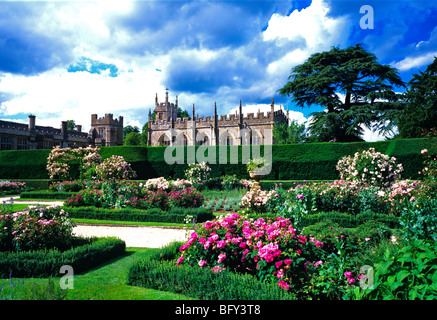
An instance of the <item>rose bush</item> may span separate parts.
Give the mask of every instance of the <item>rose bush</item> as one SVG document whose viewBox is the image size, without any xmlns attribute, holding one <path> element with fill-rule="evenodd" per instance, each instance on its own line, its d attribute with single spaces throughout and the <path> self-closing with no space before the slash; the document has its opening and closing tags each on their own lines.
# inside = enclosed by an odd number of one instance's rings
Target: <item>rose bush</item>
<svg viewBox="0 0 437 320">
<path fill-rule="evenodd" d="M 339 172 L 341 180 L 351 181 L 354 180 L 362 184 L 367 184 L 371 186 L 386 188 L 390 187 L 396 180 L 400 179 L 400 175 L 403 170 L 402 164 L 396 164 L 396 157 L 390 157 L 382 153 L 376 152 L 374 148 L 370 148 L 370 149 L 355 153 L 354 156 L 346 156 L 339 160 L 336 167 Z"/>
<path fill-rule="evenodd" d="M 180 247 L 181 255 L 177 261 L 178 265 L 184 264 L 210 269 L 214 272 L 219 272 L 224 269 L 256 275 L 260 280 L 274 281 L 279 286 L 287 290 L 297 291 L 308 278 L 308 265 L 317 266 L 324 262 L 321 261 L 323 243 L 314 239 L 297 233 L 290 223 L 290 220 L 279 217 L 273 220 L 265 220 L 261 218 L 254 221 L 238 214 L 229 214 L 212 221 L 206 221 L 200 229 L 192 233 L 187 243 Z"/>
<path fill-rule="evenodd" d="M 96 168 L 96 174 L 98 179 L 103 180 L 109 181 L 120 180 L 126 180 L 131 179 L 136 177 L 136 173 L 131 167 L 129 163 L 125 161 L 123 157 L 114 155 L 106 159 L 100 164 Z"/>
<path fill-rule="evenodd" d="M 270 198 L 276 192 L 273 190 L 267 192 L 260 189 L 254 189 L 256 190 L 251 190 L 244 195 L 241 200 L 240 204 L 250 212 L 253 213 L 265 213 L 269 207 L 267 205 Z"/>
<path fill-rule="evenodd" d="M 0 214 L 0 227 L 1 225 L 0 236 L 2 250 L 9 251 L 22 251 L 57 248 L 64 249 L 69 246 L 73 237 L 72 232 L 74 224 L 69 218 L 67 212 L 54 206 L 45 207 L 43 206 L 30 206 L 22 211 L 12 213 Z"/>
<path fill-rule="evenodd" d="M 25 182 L 7 181 L 0 181 L 0 194 L 4 193 L 5 194 L 14 194 L 23 192 L 26 188 L 26 184 Z"/>
<path fill-rule="evenodd" d="M 100 163 L 102 159 L 98 152 L 98 148 L 89 147 L 85 148 L 61 148 L 56 145 L 51 151 L 47 159 L 47 170 L 51 179 L 57 178 L 63 180 L 69 180 L 73 178 L 70 171 L 72 162 L 79 162 L 79 178 L 89 170 L 93 168 Z"/>
<path fill-rule="evenodd" d="M 209 179 L 209 176 L 211 169 L 207 164 L 206 162 L 202 162 L 200 163 L 193 163 L 189 164 L 188 168 L 185 172 L 185 178 L 196 188 L 200 190 Z"/>
</svg>

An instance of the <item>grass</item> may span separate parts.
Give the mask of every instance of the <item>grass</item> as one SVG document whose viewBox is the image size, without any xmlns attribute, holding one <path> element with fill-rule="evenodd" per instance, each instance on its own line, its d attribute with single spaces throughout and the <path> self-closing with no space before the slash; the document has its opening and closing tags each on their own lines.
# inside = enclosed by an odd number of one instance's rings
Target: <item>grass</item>
<svg viewBox="0 0 437 320">
<path fill-rule="evenodd" d="M 76 223 L 91 224 L 96 224 L 94 225 L 102 224 L 109 225 L 107 224 L 118 225 L 129 225 L 150 226 L 155 226 L 174 227 L 187 227 L 187 224 L 177 223 L 155 222 L 145 222 L 123 221 L 106 220 L 86 219 L 74 219 L 73 217 L 72 221 Z"/>
<path fill-rule="evenodd" d="M 28 207 L 28 206 L 35 205 L 37 204 L 27 204 L 17 203 L 13 203 L 11 204 L 5 204 L 4 203 L 3 208 L 8 210 L 12 212 L 21 211 Z"/>
<path fill-rule="evenodd" d="M 131 264 L 137 259 L 141 259 L 149 250 L 158 250 L 160 249 L 138 248 L 127 248 L 125 254 L 83 274 L 74 275 L 73 284 L 74 288 L 66 291 L 66 300 L 190 300 L 191 298 L 180 294 L 126 285 L 128 270 Z M 11 279 L 14 285 L 13 292 L 7 298 L 16 298 L 23 300 L 39 298 L 46 299 L 51 296 L 46 288 L 45 296 L 34 297 L 33 293 L 37 288 L 40 293 L 45 290 L 40 288 L 47 287 L 48 281 L 52 279 L 55 290 L 61 290 L 59 287 L 61 277 L 49 279 L 37 279 L 33 278 L 25 279 Z M 0 279 L 0 284 L 5 283 L 9 283 L 10 279 Z M 65 291 L 60 294 L 65 294 Z"/>
</svg>

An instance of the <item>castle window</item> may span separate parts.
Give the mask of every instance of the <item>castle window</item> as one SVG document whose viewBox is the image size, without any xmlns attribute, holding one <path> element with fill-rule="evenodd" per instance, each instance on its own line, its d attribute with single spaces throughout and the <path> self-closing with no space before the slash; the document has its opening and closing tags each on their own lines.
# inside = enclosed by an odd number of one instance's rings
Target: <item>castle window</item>
<svg viewBox="0 0 437 320">
<path fill-rule="evenodd" d="M 0 150 L 11 150 L 12 148 L 12 141 L 10 137 L 1 137 L 0 140 Z"/>
<path fill-rule="evenodd" d="M 261 139 L 260 135 L 254 132 L 251 132 L 250 139 L 250 144 L 255 145 L 260 145 L 261 143 Z"/>
<path fill-rule="evenodd" d="M 100 128 L 99 129 L 99 138 L 102 138 L 103 140 L 104 136 L 104 129 Z"/>
<path fill-rule="evenodd" d="M 233 145 L 233 141 L 232 137 L 228 135 L 226 138 L 226 145 Z"/>
<path fill-rule="evenodd" d="M 28 142 L 26 137 L 21 137 L 17 139 L 17 148 L 18 150 L 22 150 L 29 149 Z"/>
<path fill-rule="evenodd" d="M 208 136 L 205 135 L 199 142 L 199 145 L 209 145 L 209 140 Z"/>
<path fill-rule="evenodd" d="M 159 138 L 158 142 L 158 146 L 170 146 L 170 142 L 169 138 L 165 135 L 163 135 Z"/>
</svg>

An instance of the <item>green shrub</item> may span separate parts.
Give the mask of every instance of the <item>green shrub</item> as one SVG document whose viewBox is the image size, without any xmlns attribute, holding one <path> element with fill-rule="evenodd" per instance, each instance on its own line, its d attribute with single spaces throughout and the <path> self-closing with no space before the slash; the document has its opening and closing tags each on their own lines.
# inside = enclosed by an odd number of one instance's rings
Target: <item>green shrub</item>
<svg viewBox="0 0 437 320">
<path fill-rule="evenodd" d="M 66 265 L 70 265 L 76 274 L 86 271 L 102 263 L 118 256 L 125 252 L 125 242 L 119 239 L 109 237 L 103 238 L 92 239 L 91 242 L 62 252 L 56 249 L 15 252 L 0 252 L 0 278 L 14 277 L 23 278 L 35 277 L 36 278 L 44 278 L 52 276 L 59 276 L 61 266 Z"/>
<path fill-rule="evenodd" d="M 25 199 L 40 199 L 61 200 L 65 200 L 70 196 L 78 194 L 78 192 L 60 192 L 62 191 L 56 192 L 39 191 L 35 191 L 29 192 L 31 191 L 27 192 L 23 192 L 20 194 L 20 198 Z"/>
<path fill-rule="evenodd" d="M 368 280 L 371 282 L 366 283 L 367 288 L 361 290 L 357 287 L 354 292 L 356 299 L 369 300 L 420 300 L 437 299 L 437 244 L 433 241 L 416 240 L 403 247 L 392 255 L 386 255 L 383 260 L 374 266 L 374 278 Z"/>
<path fill-rule="evenodd" d="M 156 208 L 147 210 L 126 208 L 118 209 L 113 209 L 90 207 L 75 207 L 73 208 L 66 208 L 64 209 L 69 212 L 69 218 L 84 219 L 110 220 L 117 221 L 153 222 L 184 223 L 185 215 L 192 215 L 197 222 L 203 222 L 212 219 L 213 215 L 211 211 L 203 207 L 197 208 L 172 208 L 168 211 L 163 211 Z"/>
<path fill-rule="evenodd" d="M 404 236 L 409 240 L 420 240 L 418 239 L 437 241 L 437 199 L 431 197 L 430 199 L 423 197 L 407 203 L 401 212 L 400 218 L 400 223 L 404 231 Z"/>
<path fill-rule="evenodd" d="M 258 281 L 254 276 L 238 274 L 226 271 L 218 273 L 214 273 L 208 269 L 203 269 L 184 266 L 176 266 L 174 261 L 159 261 L 148 258 L 138 261 L 129 268 L 128 277 L 128 284 L 138 286 L 183 294 L 192 297 L 204 300 L 295 300 L 294 295 L 286 291 L 274 284 Z"/>
</svg>

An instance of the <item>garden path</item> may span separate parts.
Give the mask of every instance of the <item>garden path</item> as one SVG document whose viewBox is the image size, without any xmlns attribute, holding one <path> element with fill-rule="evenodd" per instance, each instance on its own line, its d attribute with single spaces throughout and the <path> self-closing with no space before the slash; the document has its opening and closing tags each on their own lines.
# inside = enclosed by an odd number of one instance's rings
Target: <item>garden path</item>
<svg viewBox="0 0 437 320">
<path fill-rule="evenodd" d="M 191 233 L 189 229 L 184 228 L 172 227 L 142 226 L 98 225 L 76 224 L 78 225 L 72 230 L 77 236 L 92 237 L 92 236 L 103 237 L 113 236 L 125 241 L 127 247 L 160 248 L 174 241 L 185 241 L 188 239 L 187 234 Z"/>
<path fill-rule="evenodd" d="M 59 201 L 41 200 L 36 201 L 34 200 L 23 200 L 18 196 L 10 196 L 8 197 L 1 197 L 0 200 L 0 204 L 3 203 L 10 203 L 11 198 L 14 200 L 12 201 L 17 203 L 24 204 L 31 204 L 50 205 L 56 205 L 61 206 L 63 205 L 63 201 Z"/>
</svg>

